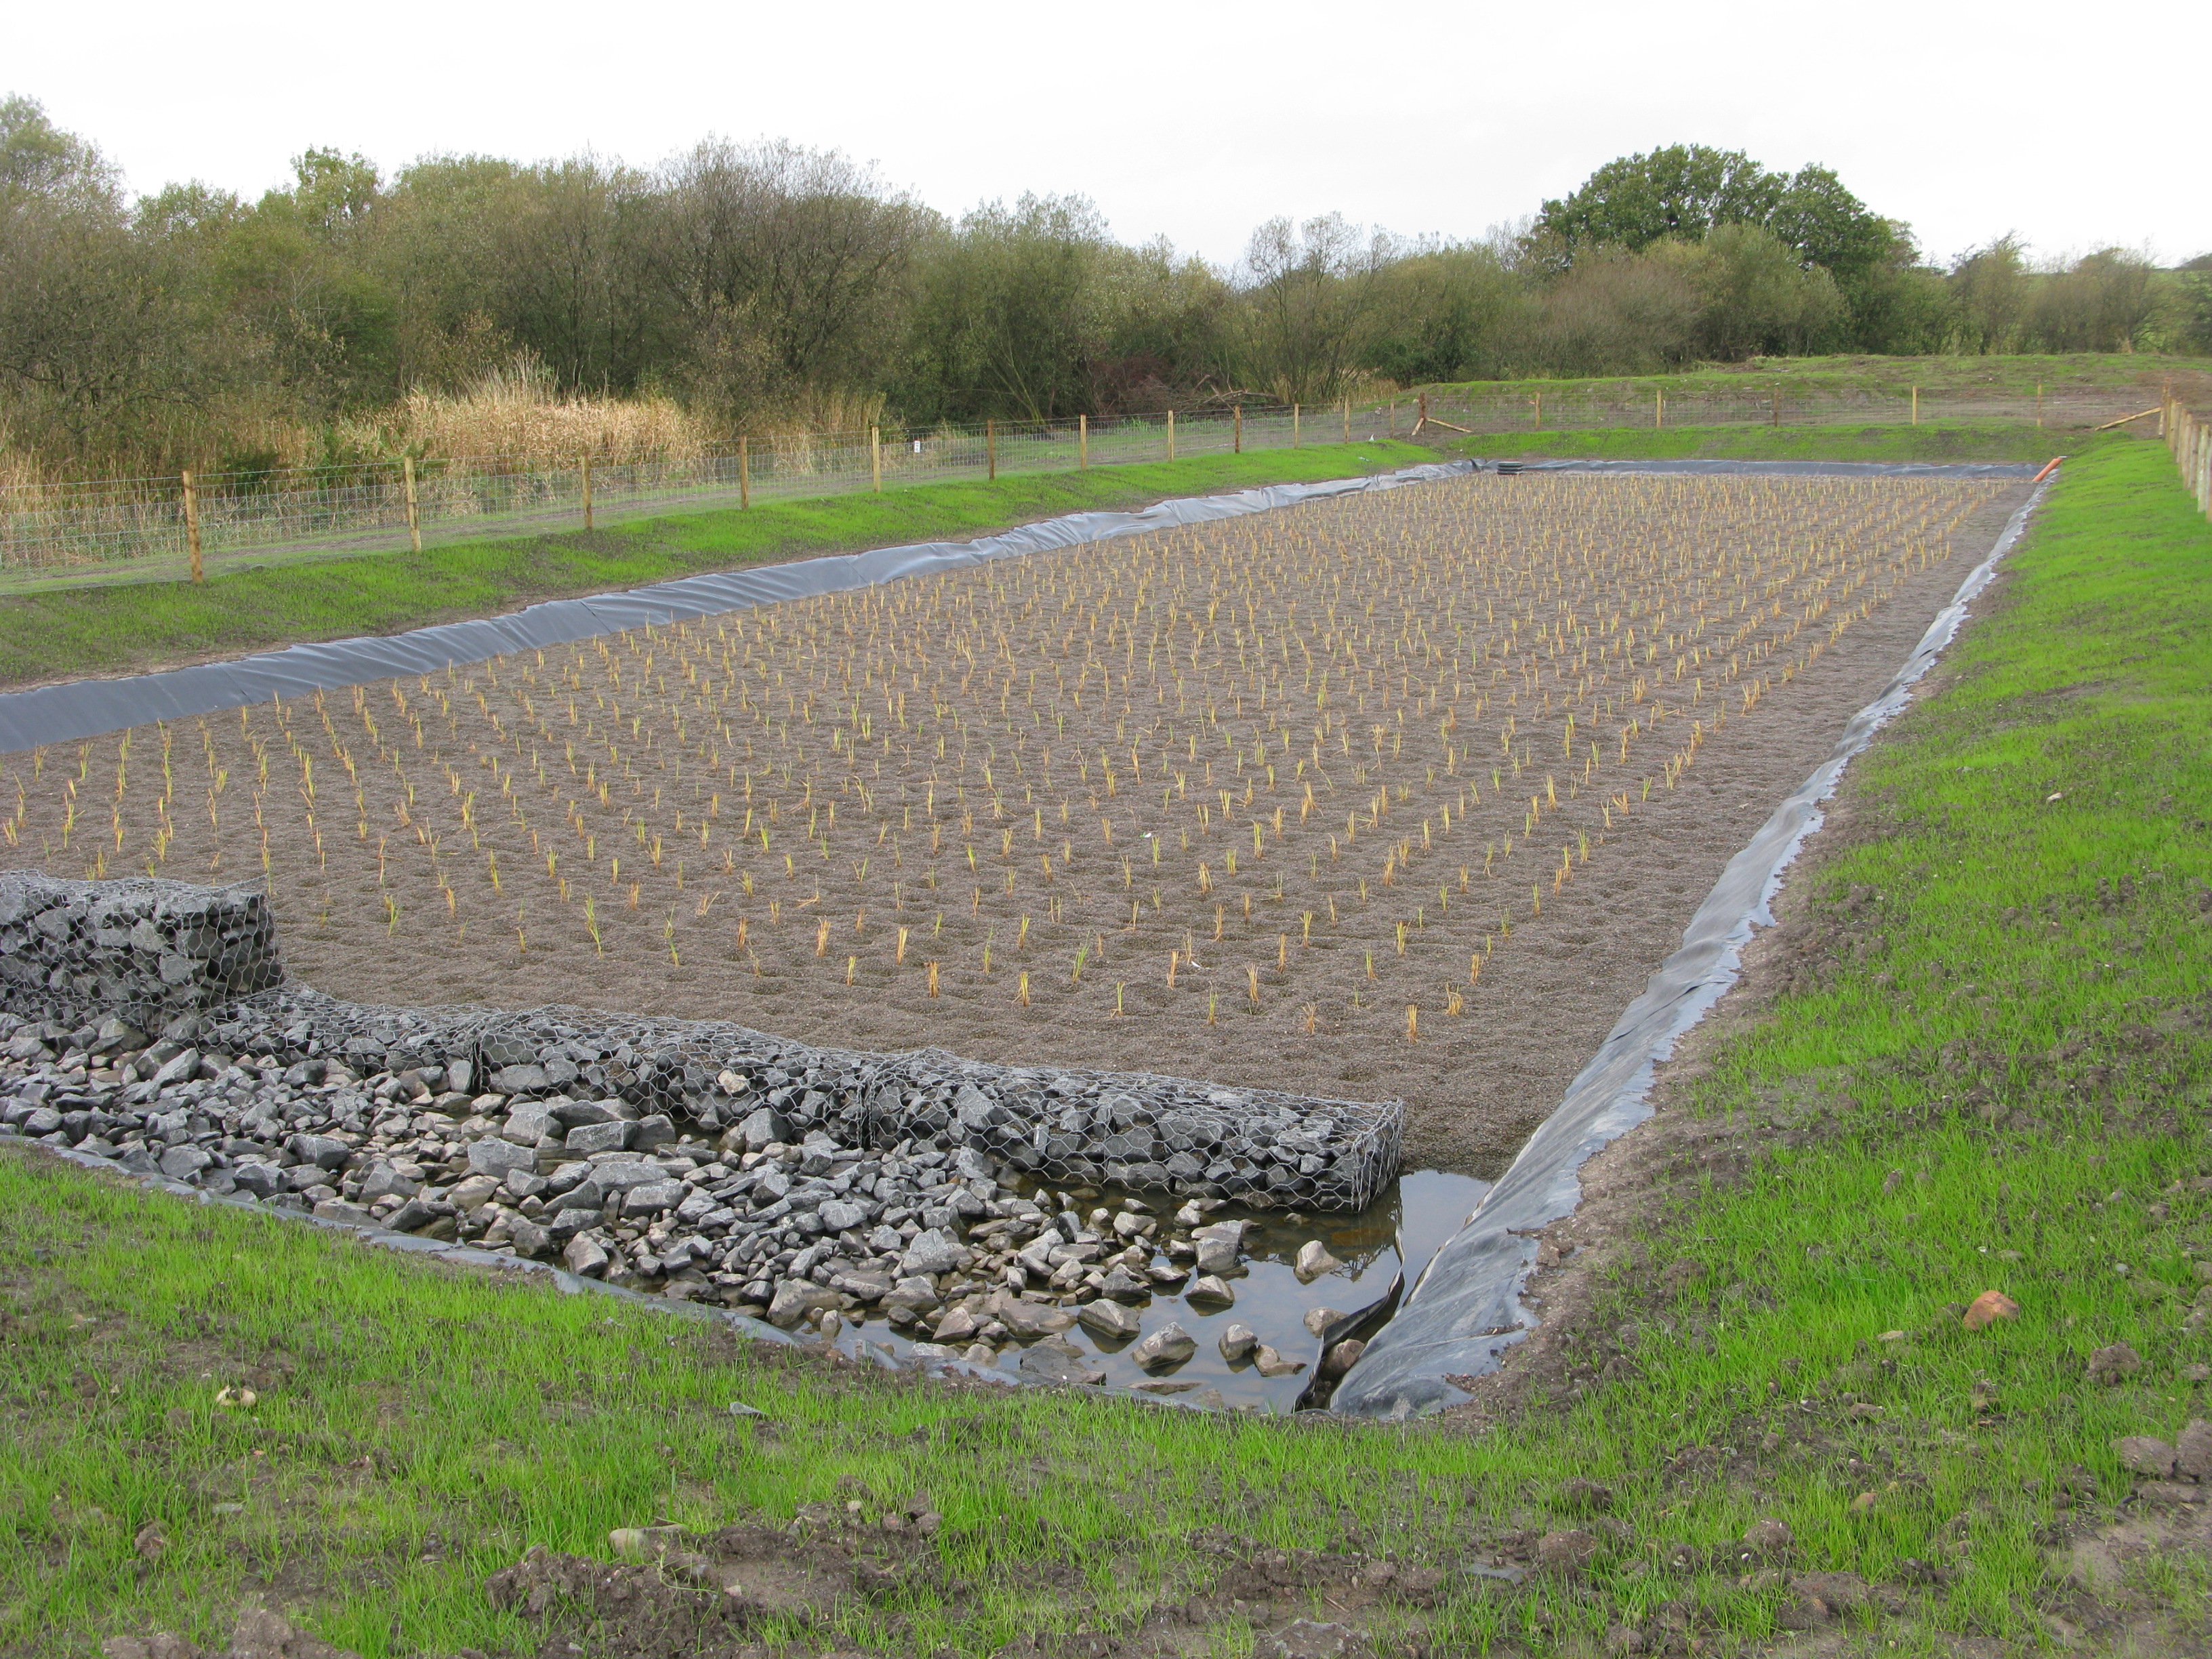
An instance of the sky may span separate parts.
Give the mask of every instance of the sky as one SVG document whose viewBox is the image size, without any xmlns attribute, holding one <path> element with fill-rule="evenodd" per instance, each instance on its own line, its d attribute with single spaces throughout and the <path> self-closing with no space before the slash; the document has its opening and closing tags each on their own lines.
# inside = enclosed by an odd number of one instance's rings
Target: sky
<svg viewBox="0 0 2212 1659">
<path fill-rule="evenodd" d="M 286 180 L 290 157 L 309 145 L 364 153 L 388 172 L 425 153 L 488 153 L 528 160 L 590 152 L 649 166 L 708 136 L 783 138 L 877 163 L 885 180 L 948 212 L 1026 191 L 1088 195 L 1127 241 L 1162 236 L 1218 264 L 1233 260 L 1257 222 L 1331 212 L 1401 234 L 1471 238 L 1531 214 L 1613 157 L 1679 141 L 1742 150 L 1773 168 L 1825 164 L 1877 213 L 1910 222 L 1928 257 L 1942 262 L 2009 231 L 2045 260 L 2118 243 L 2170 262 L 2212 250 L 2212 203 L 2198 137 L 2212 12 L 2201 0 L 2153 0 L 2130 9 L 2118 37 L 2092 33 L 2078 5 L 1866 0 L 1847 9 L 1720 0 L 1364 9 L 1293 0 L 1097 4 L 665 3 L 627 9 L 548 1 L 342 7 L 112 0 L 92 12 L 49 5 L 12 14 L 0 45 L 0 89 L 40 99 L 56 124 L 94 140 L 143 191 L 190 178 L 252 196 Z"/>
</svg>

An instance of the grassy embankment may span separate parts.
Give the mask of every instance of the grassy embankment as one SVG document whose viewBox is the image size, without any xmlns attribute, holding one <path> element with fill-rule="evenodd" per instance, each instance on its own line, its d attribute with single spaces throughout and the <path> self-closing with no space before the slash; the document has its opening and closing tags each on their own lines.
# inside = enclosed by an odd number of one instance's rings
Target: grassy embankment
<svg viewBox="0 0 2212 1659">
<path fill-rule="evenodd" d="M 1139 507 L 1168 497 L 1382 471 L 1436 459 L 1431 449 L 1388 441 L 1251 453 L 926 486 L 640 520 L 589 533 L 576 531 L 240 569 L 216 575 L 201 586 L 167 580 L 0 596 L 0 690 L 84 675 L 113 674 L 305 641 L 392 633 L 434 623 L 498 614 L 534 601 L 617 590 L 700 573 L 925 540 L 965 538 L 1066 512 Z"/>
<path fill-rule="evenodd" d="M 2079 459 L 2112 444 L 2129 445 L 2137 440 L 2126 433 L 2093 434 L 2044 430 L 2023 422 L 1927 422 L 1917 427 L 1871 422 L 1863 426 L 1771 427 L 1747 424 L 1534 431 L 1451 437 L 1441 447 L 1452 454 L 1490 458 L 1644 459 L 1716 459 L 1790 461 L 1850 461 L 1948 465 L 1977 462 L 2025 463 L 2038 465 L 2063 454 Z"/>
<path fill-rule="evenodd" d="M 1664 390 L 1670 398 L 1705 392 L 1759 397 L 1778 390 L 1785 395 L 1905 395 L 1917 385 L 1925 396 L 1996 391 L 2033 398 L 2039 384 L 2048 392 L 2133 386 L 2151 388 L 2146 404 L 2156 402 L 2156 388 L 2166 379 L 2203 378 L 2212 368 L 2208 359 L 2162 354 L 2084 354 L 1897 356 L 1845 356 L 1753 359 L 1745 363 L 1707 366 L 1664 375 L 1475 382 L 1430 386 L 1431 392 L 1508 392 L 1528 394 L 1586 390 L 1607 393 L 1632 393 L 1648 399 L 1654 390 Z"/>
<path fill-rule="evenodd" d="M 1454 1580 L 1434 1610 L 1370 1620 L 1385 1654 L 1413 1626 L 1440 1652 L 1588 1648 L 1612 1625 L 1684 1622 L 1722 1644 L 1772 1633 L 1787 1589 L 1728 1565 L 1674 1566 L 1674 1546 L 1720 1547 L 1767 1515 L 1795 1530 L 1796 1567 L 1862 1573 L 1900 1607 L 1887 1637 L 1930 1652 L 1966 1631 L 2025 1645 L 2060 1590 L 2046 1528 L 2091 1522 L 2130 1491 L 2112 1438 L 2174 1431 L 2207 1404 L 2184 1368 L 2212 1354 L 2180 1322 L 2212 1247 L 2212 1201 L 2172 1185 L 2212 1168 L 2204 899 L 2212 791 L 2201 641 L 2212 624 L 2212 532 L 2191 510 L 2161 449 L 2115 445 L 2063 474 L 1994 615 L 1962 641 L 1941 689 L 1863 764 L 1851 786 L 1857 837 L 1799 876 L 1833 924 L 1803 992 L 1783 995 L 1718 1051 L 1693 1107 L 1747 1143 L 1741 1181 L 1697 1181 L 1614 1271 L 1589 1357 L 1640 1325 L 1631 1374 L 1485 1437 L 1444 1421 L 1390 1429 L 1207 1418 L 1056 1393 L 978 1395 L 778 1363 L 647 1310 L 464 1279 L 238 1212 L 190 1206 L 0 1156 L 0 1503 L 18 1547 L 0 1561 L 0 1654 L 90 1654 L 102 1633 L 163 1626 L 217 1634 L 248 1587 L 270 1584 L 326 1636 L 372 1656 L 540 1650 L 537 1626 L 489 1607 L 478 1585 L 533 1544 L 604 1556 L 612 1527 L 789 1516 L 801 1503 L 859 1500 L 870 1516 L 925 1489 L 945 1519 L 929 1570 L 825 1617 L 808 1646 L 983 1654 L 1038 1631 L 1123 1628 L 1220 1569 L 1196 1534 L 1221 1527 L 1259 1547 L 1360 1549 L 1448 1565 L 1585 1519 L 1564 1499 L 1570 1476 L 1613 1487 L 1605 1546 L 1580 1582 Z M 2180 1618 L 2198 1616 L 2202 1570 L 2150 1558 L 2141 1589 Z M 1943 1311 L 1992 1287 L 2019 1299 L 2022 1317 L 1970 1335 Z M 2147 1363 L 2117 1387 L 2087 1381 L 2087 1354 L 2123 1340 Z M 219 1410 L 216 1390 L 245 1381 L 261 1392 L 251 1413 Z"/>
</svg>

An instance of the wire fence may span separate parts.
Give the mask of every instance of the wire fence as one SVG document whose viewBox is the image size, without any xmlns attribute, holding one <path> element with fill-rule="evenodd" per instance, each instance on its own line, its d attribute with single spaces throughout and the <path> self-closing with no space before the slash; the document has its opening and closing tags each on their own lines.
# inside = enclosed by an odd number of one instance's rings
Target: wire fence
<svg viewBox="0 0 2212 1659">
<path fill-rule="evenodd" d="M 1115 418 L 889 428 L 734 441 L 693 453 L 647 460 L 406 459 L 340 467 L 0 487 L 0 591 L 191 575 L 246 562 L 304 559 L 601 526 L 641 517 L 948 482 L 1394 437 L 1679 425 L 1790 425 L 2007 419 L 2075 429 L 2114 418 L 2139 391 L 2070 388 L 2036 394 L 1993 390 L 1808 394 L 1653 388 L 1650 386 L 1461 389 L 1322 406 L 1251 406 Z"/>
</svg>

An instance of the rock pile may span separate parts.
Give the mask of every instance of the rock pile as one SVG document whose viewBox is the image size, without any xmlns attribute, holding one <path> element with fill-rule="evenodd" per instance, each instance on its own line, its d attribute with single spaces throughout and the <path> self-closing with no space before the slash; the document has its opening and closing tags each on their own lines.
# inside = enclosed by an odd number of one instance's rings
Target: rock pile
<svg viewBox="0 0 2212 1659">
<path fill-rule="evenodd" d="M 1208 1220 L 1224 1206 L 1359 1209 L 1395 1173 L 1402 1107 L 1310 1100 L 1162 1077 L 981 1065 L 933 1050 L 884 1055 L 814 1048 L 724 1024 L 538 1012 L 374 1008 L 289 987 L 221 1000 L 219 989 L 278 970 L 266 909 L 258 897 L 158 883 L 70 884 L 7 878 L 15 932 L 1 934 L 0 1130 L 270 1206 L 561 1262 L 578 1273 L 757 1314 L 787 1328 L 883 1315 L 927 1357 L 975 1357 L 1023 1342 L 1025 1370 L 1083 1381 L 1087 1359 L 1060 1335 L 1080 1318 L 1097 1340 L 1139 1343 L 1139 1364 L 1171 1370 L 1194 1346 L 1172 1322 L 1146 1337 L 1139 1307 L 1194 1278 L 1193 1297 L 1215 1307 L 1234 1303 L 1244 1223 Z M 183 989 L 185 1012 L 139 993 L 150 976 Z"/>
<path fill-rule="evenodd" d="M 64 881 L 25 872 L 0 872 L 0 1005 L 21 1015 L 76 1024 L 115 1015 L 143 1029 L 155 1030 L 183 1013 L 215 1007 L 278 985 L 283 977 L 272 918 L 263 894 L 245 888 L 214 889 L 160 880 Z"/>
<path fill-rule="evenodd" d="M 927 1358 L 994 1357 L 1008 1344 L 1034 1344 L 1023 1369 L 1056 1380 L 1089 1380 L 1081 1355 L 1054 1338 L 1077 1323 L 1109 1341 L 1139 1341 L 1142 1304 L 1204 1273 L 1209 1301 L 1233 1302 L 1246 1222 L 1206 1220 L 1226 1200 L 1192 1198 L 1169 1215 L 1137 1196 L 1084 1208 L 1096 1191 L 1012 1183 L 978 1146 L 906 1135 L 887 1146 L 863 1146 L 785 1115 L 805 1079 L 768 1066 L 757 1078 L 726 1073 L 714 1085 L 737 1121 L 725 1127 L 671 1117 L 634 1079 L 654 1073 L 612 1055 L 589 1062 L 599 1079 L 557 1092 L 558 1060 L 422 1060 L 406 1039 L 373 1056 L 361 1036 L 331 1043 L 292 994 L 222 1016 L 181 1016 L 155 1039 L 116 1018 L 76 1030 L 0 1015 L 0 1130 L 270 1206 L 560 1261 L 576 1273 L 674 1297 L 710 1300 L 792 1328 L 881 1314 Z M 1194 1346 L 1172 1322 L 1139 1341 L 1139 1363 L 1170 1370 Z"/>
</svg>

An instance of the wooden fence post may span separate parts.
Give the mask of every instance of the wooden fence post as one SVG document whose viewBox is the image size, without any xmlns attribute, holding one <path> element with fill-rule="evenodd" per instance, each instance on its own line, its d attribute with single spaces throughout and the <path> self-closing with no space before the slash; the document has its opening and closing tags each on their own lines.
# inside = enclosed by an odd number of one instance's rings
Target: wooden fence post
<svg viewBox="0 0 2212 1659">
<path fill-rule="evenodd" d="M 1088 456 L 1088 420 L 1087 414 L 1079 415 L 1079 470 L 1087 469 L 1089 464 Z"/>
<path fill-rule="evenodd" d="M 1243 452 L 1243 428 L 1242 406 L 1240 402 L 1233 405 L 1233 453 L 1240 455 Z"/>
<path fill-rule="evenodd" d="M 1294 402 L 1293 406 L 1293 447 L 1302 447 L 1301 406 Z"/>
<path fill-rule="evenodd" d="M 882 459 L 879 427 L 872 426 L 869 428 L 872 461 L 872 482 L 873 492 L 880 495 L 882 489 Z"/>
<path fill-rule="evenodd" d="M 412 457 L 404 457 L 403 461 L 405 507 L 412 550 L 419 555 L 422 550 L 417 488 L 414 460 Z"/>
<path fill-rule="evenodd" d="M 1171 462 L 1176 459 L 1176 412 L 1171 409 L 1166 411 L 1166 439 L 1167 459 Z"/>
<path fill-rule="evenodd" d="M 1343 441 L 1348 444 L 1351 441 L 1351 428 L 1349 398 L 1347 395 L 1343 400 L 1342 409 L 1343 417 Z"/>
<path fill-rule="evenodd" d="M 1542 430 L 1542 394 L 1540 389 L 1534 394 L 1534 412 L 1533 430 Z"/>
<path fill-rule="evenodd" d="M 739 475 L 741 509 L 750 507 L 749 437 L 742 434 L 739 441 Z"/>
<path fill-rule="evenodd" d="M 995 431 L 995 421 L 987 418 L 986 428 L 987 473 L 988 481 L 995 481 L 997 468 Z"/>
<path fill-rule="evenodd" d="M 2039 429 L 2045 426 L 2044 410 L 2044 384 L 2038 382 L 2036 389 L 2036 424 Z"/>
<path fill-rule="evenodd" d="M 189 469 L 181 472 L 183 501 L 190 563 L 190 580 L 196 585 L 204 581 L 202 544 L 197 491 L 193 474 Z"/>
<path fill-rule="evenodd" d="M 1664 402 L 1663 388 L 1655 388 L 1655 429 L 1663 428 Z"/>
<path fill-rule="evenodd" d="M 1914 385 L 1911 388 L 1911 424 L 1916 428 L 1919 423 L 1919 404 L 1917 386 Z"/>
<path fill-rule="evenodd" d="M 1773 394 L 1772 404 L 1772 416 L 1771 424 L 1778 430 L 1781 423 L 1781 409 L 1782 398 L 1780 392 L 1778 388 Z"/>
<path fill-rule="evenodd" d="M 587 453 L 581 461 L 581 502 L 584 529 L 588 532 L 593 529 L 593 501 L 590 458 Z"/>
</svg>

